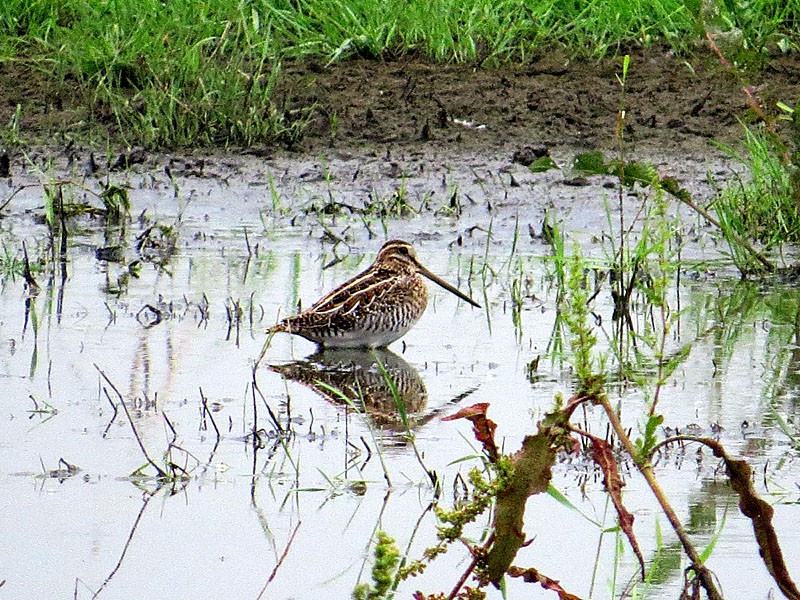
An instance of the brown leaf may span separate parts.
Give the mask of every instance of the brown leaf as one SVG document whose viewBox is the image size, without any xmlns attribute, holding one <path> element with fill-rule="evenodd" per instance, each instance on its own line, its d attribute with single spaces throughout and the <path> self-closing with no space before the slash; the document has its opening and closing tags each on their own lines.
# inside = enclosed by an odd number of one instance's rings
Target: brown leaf
<svg viewBox="0 0 800 600">
<path fill-rule="evenodd" d="M 694 438 L 712 448 L 715 456 L 722 458 L 726 465 L 728 475 L 733 489 L 739 496 L 739 506 L 742 513 L 751 519 L 755 535 L 763 562 L 785 596 L 793 600 L 800 600 L 800 592 L 793 581 L 785 564 L 776 533 L 772 524 L 773 508 L 756 494 L 751 481 L 751 467 L 743 460 L 734 460 L 727 455 L 722 445 L 714 440 L 703 438 Z"/>
<path fill-rule="evenodd" d="M 621 528 L 627 537 L 640 565 L 643 579 L 646 573 L 643 556 L 633 531 L 634 516 L 624 507 L 622 500 L 622 488 L 624 484 L 620 477 L 617 464 L 614 458 L 611 446 L 603 439 L 587 434 L 592 443 L 591 456 L 595 463 L 602 469 L 604 476 L 604 485 L 611 498 L 618 515 L 618 521 Z"/>
<path fill-rule="evenodd" d="M 463 408 L 454 414 L 441 419 L 444 421 L 449 421 L 464 418 L 470 420 L 473 425 L 473 432 L 477 440 L 482 443 L 485 452 L 493 462 L 498 458 L 499 452 L 494 440 L 494 435 L 497 425 L 485 416 L 490 403 L 478 403 L 467 407 Z"/>
<path fill-rule="evenodd" d="M 545 589 L 557 592 L 560 600 L 581 600 L 580 598 L 565 591 L 560 585 L 558 581 L 545 576 L 540 573 L 534 568 L 522 569 L 518 567 L 512 566 L 508 568 L 508 574 L 512 577 L 519 577 L 528 583 L 538 583 Z"/>
</svg>

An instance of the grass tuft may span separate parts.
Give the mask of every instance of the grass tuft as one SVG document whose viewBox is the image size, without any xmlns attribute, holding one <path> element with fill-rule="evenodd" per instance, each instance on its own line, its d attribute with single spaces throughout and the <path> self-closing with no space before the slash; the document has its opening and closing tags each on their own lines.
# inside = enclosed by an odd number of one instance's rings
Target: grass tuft
<svg viewBox="0 0 800 600">
<path fill-rule="evenodd" d="M 781 149 L 766 135 L 745 127 L 744 154 L 728 147 L 722 147 L 748 169 L 749 180 L 739 179 L 723 190 L 716 199 L 714 207 L 722 223 L 741 236 L 762 242 L 768 249 L 786 243 L 800 243 L 800 210 L 797 205 L 800 194 L 800 178 L 793 174 L 798 170 L 798 166 L 784 164 L 781 157 Z"/>
</svg>

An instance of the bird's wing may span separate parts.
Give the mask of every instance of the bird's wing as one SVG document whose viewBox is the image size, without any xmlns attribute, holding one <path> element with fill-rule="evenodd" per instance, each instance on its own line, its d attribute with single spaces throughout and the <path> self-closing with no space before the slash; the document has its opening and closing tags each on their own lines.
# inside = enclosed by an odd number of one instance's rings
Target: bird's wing
<svg viewBox="0 0 800 600">
<path fill-rule="evenodd" d="M 310 308 L 294 316 L 286 318 L 287 322 L 302 323 L 304 327 L 327 326 L 332 319 L 345 319 L 368 310 L 372 305 L 380 302 L 388 295 L 392 293 L 400 282 L 396 273 L 382 269 L 368 269 L 335 289 L 326 296 L 318 301 Z"/>
</svg>

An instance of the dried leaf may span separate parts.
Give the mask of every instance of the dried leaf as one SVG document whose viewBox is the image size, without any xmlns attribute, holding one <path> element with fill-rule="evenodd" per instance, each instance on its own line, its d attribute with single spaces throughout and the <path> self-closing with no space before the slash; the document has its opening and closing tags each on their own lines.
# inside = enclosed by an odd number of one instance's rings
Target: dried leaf
<svg viewBox="0 0 800 600">
<path fill-rule="evenodd" d="M 484 450 L 491 460 L 495 461 L 500 454 L 494 440 L 494 435 L 497 425 L 485 416 L 490 403 L 478 403 L 467 407 L 463 408 L 454 414 L 441 419 L 444 421 L 449 421 L 464 418 L 470 420 L 473 425 L 473 432 L 477 440 L 482 443 Z"/>
<path fill-rule="evenodd" d="M 620 477 L 617 464 L 614 458 L 611 446 L 603 439 L 593 436 L 588 436 L 592 443 L 591 456 L 595 463 L 602 469 L 604 477 L 604 485 L 611 498 L 618 515 L 619 525 L 627 537 L 640 565 L 643 579 L 646 571 L 643 556 L 633 531 L 634 516 L 623 506 L 621 490 L 624 485 Z"/>
<path fill-rule="evenodd" d="M 545 576 L 540 573 L 534 568 L 522 569 L 518 567 L 512 566 L 508 568 L 508 574 L 512 577 L 519 577 L 528 583 L 538 583 L 545 589 L 557 592 L 559 596 L 559 600 L 581 600 L 580 598 L 565 591 L 560 585 L 558 581 Z"/>
<path fill-rule="evenodd" d="M 714 455 L 724 460 L 732 488 L 739 496 L 739 506 L 742 513 L 752 520 L 755 535 L 763 562 L 785 596 L 793 600 L 800 600 L 800 592 L 791 578 L 784 561 L 781 549 L 772 522 L 774 510 L 770 505 L 756 494 L 751 481 L 751 468 L 746 461 L 731 459 L 726 453 L 722 445 L 715 441 L 707 438 L 695 438 L 699 441 L 712 448 Z"/>
</svg>

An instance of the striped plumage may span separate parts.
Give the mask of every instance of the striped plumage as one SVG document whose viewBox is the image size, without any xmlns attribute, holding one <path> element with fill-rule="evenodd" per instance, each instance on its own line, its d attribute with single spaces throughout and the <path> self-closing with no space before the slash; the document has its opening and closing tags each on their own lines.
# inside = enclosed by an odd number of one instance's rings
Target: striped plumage
<svg viewBox="0 0 800 600">
<path fill-rule="evenodd" d="M 435 275 L 419 263 L 413 247 L 405 241 L 391 240 L 384 244 L 373 264 L 365 271 L 341 285 L 308 309 L 285 319 L 269 329 L 268 333 L 284 332 L 299 335 L 325 347 L 358 348 L 381 348 L 400 338 L 416 324 L 427 306 L 427 289 L 422 276 L 426 277 L 476 307 L 481 307 L 457 289 Z"/>
</svg>

